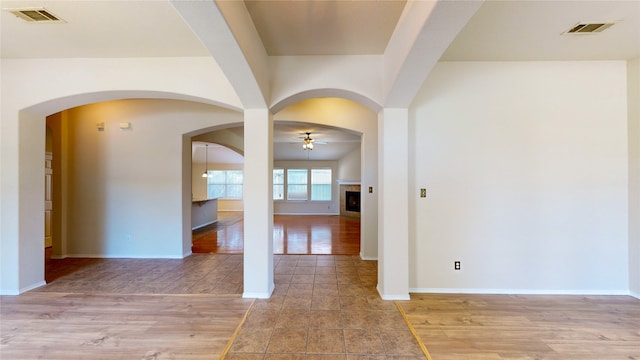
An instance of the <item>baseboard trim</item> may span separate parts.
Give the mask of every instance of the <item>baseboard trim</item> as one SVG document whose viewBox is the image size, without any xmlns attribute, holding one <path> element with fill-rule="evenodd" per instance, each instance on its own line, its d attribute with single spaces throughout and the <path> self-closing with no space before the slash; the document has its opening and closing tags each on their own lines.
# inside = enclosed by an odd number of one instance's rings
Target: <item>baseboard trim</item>
<svg viewBox="0 0 640 360">
<path fill-rule="evenodd" d="M 359 254 L 361 260 L 368 261 L 376 261 L 379 259 L 376 257 L 367 257 L 362 255 L 362 253 Z"/>
<path fill-rule="evenodd" d="M 379 286 L 377 284 L 376 289 L 378 293 L 383 300 L 410 300 L 410 295 L 409 293 L 403 294 L 384 294 L 381 290 Z"/>
<path fill-rule="evenodd" d="M 219 221 L 217 219 L 194 227 L 192 227 L 192 231 L 195 230 L 199 229 L 204 227 L 215 223 Z"/>
<path fill-rule="evenodd" d="M 40 281 L 40 282 L 21 288 L 17 291 L 13 290 L 0 290 L 0 296 L 14 296 L 19 295 L 26 292 L 46 285 L 46 281 Z"/>
<path fill-rule="evenodd" d="M 38 288 L 46 285 L 46 283 L 44 280 L 37 283 L 20 289 L 20 293 L 22 293 Z"/>
<path fill-rule="evenodd" d="M 142 255 L 120 254 L 68 254 L 65 258 L 94 258 L 117 259 L 182 259 L 185 257 L 181 255 L 165 255 L 167 254 L 156 255 L 146 254 Z"/>
<path fill-rule="evenodd" d="M 269 287 L 271 288 L 266 292 L 243 292 L 242 297 L 245 298 L 250 298 L 267 299 L 271 297 L 275 288 L 275 286 L 272 282 Z"/>
<path fill-rule="evenodd" d="M 524 289 L 469 289 L 447 288 L 410 288 L 409 293 L 431 293 L 454 294 L 484 294 L 489 295 L 493 294 L 498 295 L 629 295 L 633 296 L 629 291 L 621 290 L 558 290 Z"/>
<path fill-rule="evenodd" d="M 640 299 L 640 293 L 635 292 L 631 291 L 630 290 L 629 295 L 637 299 Z"/>
<path fill-rule="evenodd" d="M 339 213 L 274 213 L 274 215 L 278 215 L 297 216 L 338 216 L 341 214 Z"/>
</svg>

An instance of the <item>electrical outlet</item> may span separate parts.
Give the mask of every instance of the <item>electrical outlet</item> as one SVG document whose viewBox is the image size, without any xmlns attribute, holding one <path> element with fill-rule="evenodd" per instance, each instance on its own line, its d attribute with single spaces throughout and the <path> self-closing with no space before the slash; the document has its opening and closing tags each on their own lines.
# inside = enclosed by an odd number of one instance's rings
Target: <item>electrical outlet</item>
<svg viewBox="0 0 640 360">
<path fill-rule="evenodd" d="M 425 188 L 421 188 L 420 191 L 420 197 L 422 198 L 426 198 L 426 190 Z"/>
<path fill-rule="evenodd" d="M 461 262 L 459 261 L 454 261 L 454 270 L 461 270 Z"/>
</svg>

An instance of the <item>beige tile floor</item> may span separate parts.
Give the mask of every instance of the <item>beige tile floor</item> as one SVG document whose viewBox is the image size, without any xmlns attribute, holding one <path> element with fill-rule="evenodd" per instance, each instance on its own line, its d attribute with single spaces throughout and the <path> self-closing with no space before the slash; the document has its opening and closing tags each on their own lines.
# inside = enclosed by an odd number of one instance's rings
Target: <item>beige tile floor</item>
<svg viewBox="0 0 640 360">
<path fill-rule="evenodd" d="M 220 255 L 194 254 L 184 259 L 106 259 L 70 258 L 59 260 L 51 260 L 47 270 L 47 279 L 54 278 L 47 285 L 35 291 L 56 292 L 110 293 L 121 294 L 193 294 L 242 295 L 243 267 L 243 255 Z"/>
<path fill-rule="evenodd" d="M 256 301 L 224 359 L 415 359 L 424 359 L 425 355 L 394 302 L 381 300 L 375 288 L 377 281 L 377 263 L 373 261 L 362 261 L 356 256 L 313 256 L 276 256 L 275 271 L 275 290 L 272 298 Z"/>
</svg>

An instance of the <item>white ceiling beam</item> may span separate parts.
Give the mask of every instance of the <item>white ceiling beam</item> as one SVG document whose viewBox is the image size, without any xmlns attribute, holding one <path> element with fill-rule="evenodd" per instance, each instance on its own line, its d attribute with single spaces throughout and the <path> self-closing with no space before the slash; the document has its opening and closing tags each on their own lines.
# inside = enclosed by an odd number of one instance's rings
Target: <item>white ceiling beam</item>
<svg viewBox="0 0 640 360">
<path fill-rule="evenodd" d="M 410 104 L 429 74 L 444 52 L 460 31 L 482 5 L 483 0 L 454 1 L 433 1 L 412 0 L 408 1 L 386 49 L 384 56 L 384 108 L 407 108 Z"/>
<path fill-rule="evenodd" d="M 244 108 L 258 109 L 267 107 L 268 89 L 267 55 L 243 2 L 239 1 L 222 1 L 217 3 L 213 0 L 205 1 L 199 1 L 171 0 L 171 3 L 214 58 L 227 77 L 237 94 Z"/>
</svg>

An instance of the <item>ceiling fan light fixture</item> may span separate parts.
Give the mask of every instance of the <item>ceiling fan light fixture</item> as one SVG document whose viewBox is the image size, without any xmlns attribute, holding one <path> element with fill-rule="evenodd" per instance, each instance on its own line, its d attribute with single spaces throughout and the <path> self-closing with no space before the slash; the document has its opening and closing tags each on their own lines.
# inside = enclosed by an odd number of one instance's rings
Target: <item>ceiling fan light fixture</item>
<svg viewBox="0 0 640 360">
<path fill-rule="evenodd" d="M 304 141 L 303 146 L 303 150 L 313 150 L 313 139 L 310 138 L 310 132 L 308 132 L 307 131 L 306 136 L 303 140 Z"/>
</svg>

